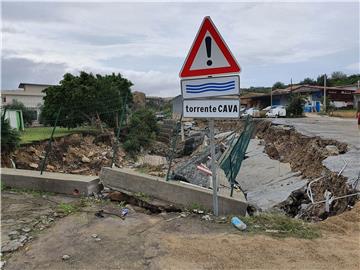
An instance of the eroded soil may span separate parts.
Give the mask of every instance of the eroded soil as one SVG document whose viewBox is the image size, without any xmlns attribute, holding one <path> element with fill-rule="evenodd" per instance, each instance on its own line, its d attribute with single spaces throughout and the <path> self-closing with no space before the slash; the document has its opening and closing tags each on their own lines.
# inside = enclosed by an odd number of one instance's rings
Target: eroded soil
<svg viewBox="0 0 360 270">
<path fill-rule="evenodd" d="M 359 269 L 360 204 L 355 205 L 354 209 L 314 225 L 320 227 L 323 237 L 312 240 L 289 238 L 283 238 L 239 232 L 228 223 L 222 224 L 202 220 L 196 216 L 180 218 L 174 213 L 150 215 L 135 207 L 130 208 L 130 212 L 125 220 L 112 216 L 97 218 L 92 211 L 102 206 L 95 204 L 86 207 L 74 214 L 55 220 L 54 224 L 34 235 L 34 239 L 7 258 L 5 269 L 241 269 Z M 8 219 L 19 219 L 29 211 L 24 205 L 31 206 L 35 202 L 46 208 L 49 202 L 42 198 L 28 203 L 32 195 L 13 194 L 9 195 L 5 191 L 2 195 L 3 224 Z M 53 201 L 61 201 L 62 196 L 54 196 Z M 64 254 L 71 256 L 68 260 L 61 259 Z M 100 240 L 96 241 L 91 234 L 97 234 Z M 5 210 L 12 204 L 12 211 Z M 20 209 L 16 210 L 20 205 L 24 206 Z M 14 202 L 16 196 L 17 207 Z"/>
</svg>

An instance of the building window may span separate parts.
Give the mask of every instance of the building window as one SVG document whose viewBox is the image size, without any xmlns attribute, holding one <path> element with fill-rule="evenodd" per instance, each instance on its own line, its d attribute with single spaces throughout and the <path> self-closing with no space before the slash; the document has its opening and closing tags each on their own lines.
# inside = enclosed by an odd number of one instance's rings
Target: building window
<svg viewBox="0 0 360 270">
<path fill-rule="evenodd" d="M 5 104 L 6 102 L 6 97 L 3 97 L 2 99 Z"/>
</svg>

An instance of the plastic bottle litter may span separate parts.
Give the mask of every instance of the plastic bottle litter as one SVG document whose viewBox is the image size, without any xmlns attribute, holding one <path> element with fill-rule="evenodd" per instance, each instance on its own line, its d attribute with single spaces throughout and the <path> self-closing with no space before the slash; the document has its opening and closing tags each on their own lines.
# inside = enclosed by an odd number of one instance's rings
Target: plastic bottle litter
<svg viewBox="0 0 360 270">
<path fill-rule="evenodd" d="M 232 217 L 231 222 L 233 225 L 233 226 L 242 231 L 245 230 L 246 230 L 247 226 L 244 222 L 243 222 L 237 217 Z"/>
<path fill-rule="evenodd" d="M 121 216 L 124 217 L 128 214 L 129 210 L 127 208 L 123 208 L 121 212 Z"/>
</svg>

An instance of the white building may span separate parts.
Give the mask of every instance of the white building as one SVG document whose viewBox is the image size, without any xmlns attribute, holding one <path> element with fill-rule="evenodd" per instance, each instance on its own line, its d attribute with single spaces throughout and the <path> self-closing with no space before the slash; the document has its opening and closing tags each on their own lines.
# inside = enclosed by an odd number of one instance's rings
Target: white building
<svg viewBox="0 0 360 270">
<path fill-rule="evenodd" d="M 16 100 L 22 103 L 29 109 L 36 112 L 36 120 L 40 119 L 39 118 L 41 105 L 43 105 L 43 98 L 46 94 L 41 91 L 46 88 L 53 85 L 44 84 L 22 83 L 19 84 L 19 89 L 15 90 L 9 90 L 1 91 L 1 97 L 2 103 L 1 101 L 2 106 L 10 104 L 15 100 Z"/>
</svg>

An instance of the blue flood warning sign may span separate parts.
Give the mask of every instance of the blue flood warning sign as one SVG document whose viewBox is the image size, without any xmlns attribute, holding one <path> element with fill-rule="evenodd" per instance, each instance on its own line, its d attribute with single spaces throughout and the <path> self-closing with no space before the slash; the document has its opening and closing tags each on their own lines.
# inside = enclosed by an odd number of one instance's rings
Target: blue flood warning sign
<svg viewBox="0 0 360 270">
<path fill-rule="evenodd" d="M 190 79 L 181 80 L 182 95 L 184 99 L 189 99 L 205 97 L 223 96 L 234 95 L 240 95 L 240 80 L 238 75 L 232 75 L 234 76 L 210 77 L 208 78 Z"/>
</svg>

